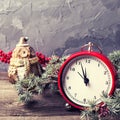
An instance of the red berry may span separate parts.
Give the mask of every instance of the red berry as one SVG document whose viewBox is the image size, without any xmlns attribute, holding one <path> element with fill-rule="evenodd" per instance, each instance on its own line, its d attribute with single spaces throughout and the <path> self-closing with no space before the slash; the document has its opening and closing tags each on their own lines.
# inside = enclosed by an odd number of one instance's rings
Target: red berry
<svg viewBox="0 0 120 120">
<path fill-rule="evenodd" d="M 0 49 L 0 53 L 3 53 L 2 49 L 1 51 Z"/>
<path fill-rule="evenodd" d="M 7 60 L 7 63 L 10 63 L 10 60 Z"/>
<path fill-rule="evenodd" d="M 36 56 L 38 56 L 39 58 L 39 53 L 37 52 L 36 51 Z"/>
<path fill-rule="evenodd" d="M 1 61 L 4 62 L 4 58 L 1 58 Z"/>
</svg>

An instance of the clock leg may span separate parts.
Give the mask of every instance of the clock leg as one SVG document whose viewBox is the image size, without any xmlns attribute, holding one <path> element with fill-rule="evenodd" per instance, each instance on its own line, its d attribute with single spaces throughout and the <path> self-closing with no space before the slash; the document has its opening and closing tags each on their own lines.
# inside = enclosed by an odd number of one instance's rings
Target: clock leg
<svg viewBox="0 0 120 120">
<path fill-rule="evenodd" d="M 73 108 L 69 103 L 65 103 L 65 109 L 69 111 L 73 109 Z"/>
</svg>

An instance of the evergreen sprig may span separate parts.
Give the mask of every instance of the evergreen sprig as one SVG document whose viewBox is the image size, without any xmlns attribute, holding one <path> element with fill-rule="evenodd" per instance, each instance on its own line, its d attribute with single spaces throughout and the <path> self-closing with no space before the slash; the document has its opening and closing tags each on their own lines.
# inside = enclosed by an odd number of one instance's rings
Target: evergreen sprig
<svg viewBox="0 0 120 120">
<path fill-rule="evenodd" d="M 31 101 L 32 97 L 33 99 L 33 94 L 37 94 L 35 93 L 40 94 L 41 94 L 45 86 L 43 83 L 43 80 L 39 77 L 38 77 L 33 74 L 29 74 L 27 77 L 21 80 L 18 80 L 16 84 L 15 85 L 16 88 L 19 96 L 19 100 L 26 103 L 30 101 Z"/>
<path fill-rule="evenodd" d="M 82 110 L 80 117 L 81 115 L 80 119 L 91 120 L 98 120 L 99 119 L 98 116 L 99 115 L 98 112 L 99 108 L 100 107 L 96 106 L 96 102 L 94 101 L 89 101 L 89 107 L 87 108 L 83 111 Z"/>
<path fill-rule="evenodd" d="M 108 54 L 108 57 L 114 65 L 117 70 L 119 70 L 120 68 L 120 50 L 116 50 L 118 51 L 114 51 Z"/>
<path fill-rule="evenodd" d="M 106 104 L 108 109 L 109 109 L 110 113 L 114 115 L 115 113 L 116 115 L 120 114 L 120 89 L 116 89 L 114 93 L 114 95 L 110 96 L 108 96 L 108 95 L 104 93 L 101 97 L 102 101 Z"/>
<path fill-rule="evenodd" d="M 58 77 L 58 73 L 61 66 L 68 56 L 59 57 L 55 55 L 52 55 L 50 61 L 49 62 L 45 68 L 45 73 L 43 73 L 42 78 L 43 79 L 47 81 L 50 81 L 52 83 L 50 84 L 51 83 L 47 84 L 47 88 L 50 88 L 48 89 L 52 91 L 50 92 L 57 92 L 58 90 L 57 81 Z"/>
<path fill-rule="evenodd" d="M 108 54 L 108 57 L 111 61 L 115 67 L 116 69 L 117 74 L 116 77 L 116 87 L 119 88 L 120 88 L 120 50 L 116 50 L 118 51 L 114 51 Z"/>
<path fill-rule="evenodd" d="M 41 77 L 35 76 L 34 74 L 30 74 L 25 78 L 21 80 L 21 79 L 16 82 L 15 86 L 18 92 L 19 97 L 20 101 L 25 102 L 23 103 L 27 103 L 32 100 L 32 99 L 35 93 L 36 95 L 41 94 L 46 90 L 44 89 L 48 89 L 52 92 L 56 92 L 58 91 L 57 82 L 58 73 L 61 66 L 68 56 L 61 57 L 61 58 L 57 56 L 53 55 L 49 61 L 49 62 L 44 69 L 44 72 Z"/>
</svg>

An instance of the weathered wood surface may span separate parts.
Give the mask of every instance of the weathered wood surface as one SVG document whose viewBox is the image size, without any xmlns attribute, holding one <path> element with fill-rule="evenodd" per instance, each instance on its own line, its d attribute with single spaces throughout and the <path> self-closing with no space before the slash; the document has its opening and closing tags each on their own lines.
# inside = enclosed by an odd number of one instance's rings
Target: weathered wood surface
<svg viewBox="0 0 120 120">
<path fill-rule="evenodd" d="M 9 80 L 9 78 L 7 72 L 0 72 L 0 80 Z"/>
<path fill-rule="evenodd" d="M 0 120 L 8 120 L 6 119 L 13 120 L 39 120 L 60 120 L 62 119 L 67 120 L 79 120 L 79 113 L 78 111 L 74 111 L 70 112 L 71 111 L 66 111 L 64 107 L 65 102 L 62 97 L 58 94 L 54 94 L 54 95 L 49 93 L 41 96 L 37 96 L 34 98 L 34 102 L 32 102 L 27 105 L 22 104 L 18 102 L 18 96 L 13 84 L 9 83 L 8 78 L 6 73 L 0 73 Z"/>
</svg>

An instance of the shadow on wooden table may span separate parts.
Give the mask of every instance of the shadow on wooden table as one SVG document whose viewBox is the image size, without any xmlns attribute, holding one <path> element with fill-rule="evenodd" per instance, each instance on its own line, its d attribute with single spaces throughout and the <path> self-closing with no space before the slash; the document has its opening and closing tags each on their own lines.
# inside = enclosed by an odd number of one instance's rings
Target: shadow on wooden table
<svg viewBox="0 0 120 120">
<path fill-rule="evenodd" d="M 17 102 L 13 102 L 13 103 L 11 102 L 10 104 L 6 104 L 6 107 L 4 106 L 6 109 L 6 111 L 4 108 L 4 113 L 6 113 L 2 115 L 17 116 L 62 116 L 75 115 L 79 115 L 79 111 L 75 109 L 70 110 L 72 111 L 67 111 L 65 108 L 64 103 L 65 105 L 65 101 L 63 100 L 62 99 L 60 95 L 53 95 L 55 96 L 43 97 L 40 96 L 39 99 L 35 100 L 32 101 L 26 104 L 21 104 Z"/>
<path fill-rule="evenodd" d="M 0 74 L 0 116 L 59 116 L 78 115 L 80 114 L 79 110 L 74 109 L 71 111 L 67 111 L 65 108 L 65 102 L 61 96 L 60 94 L 56 93 L 55 94 L 47 93 L 43 95 L 37 96 L 34 97 L 33 101 L 32 101 L 27 104 L 22 104 L 19 102 L 17 92 L 13 84 L 9 83 L 8 78 L 6 75 L 7 74 Z"/>
</svg>

